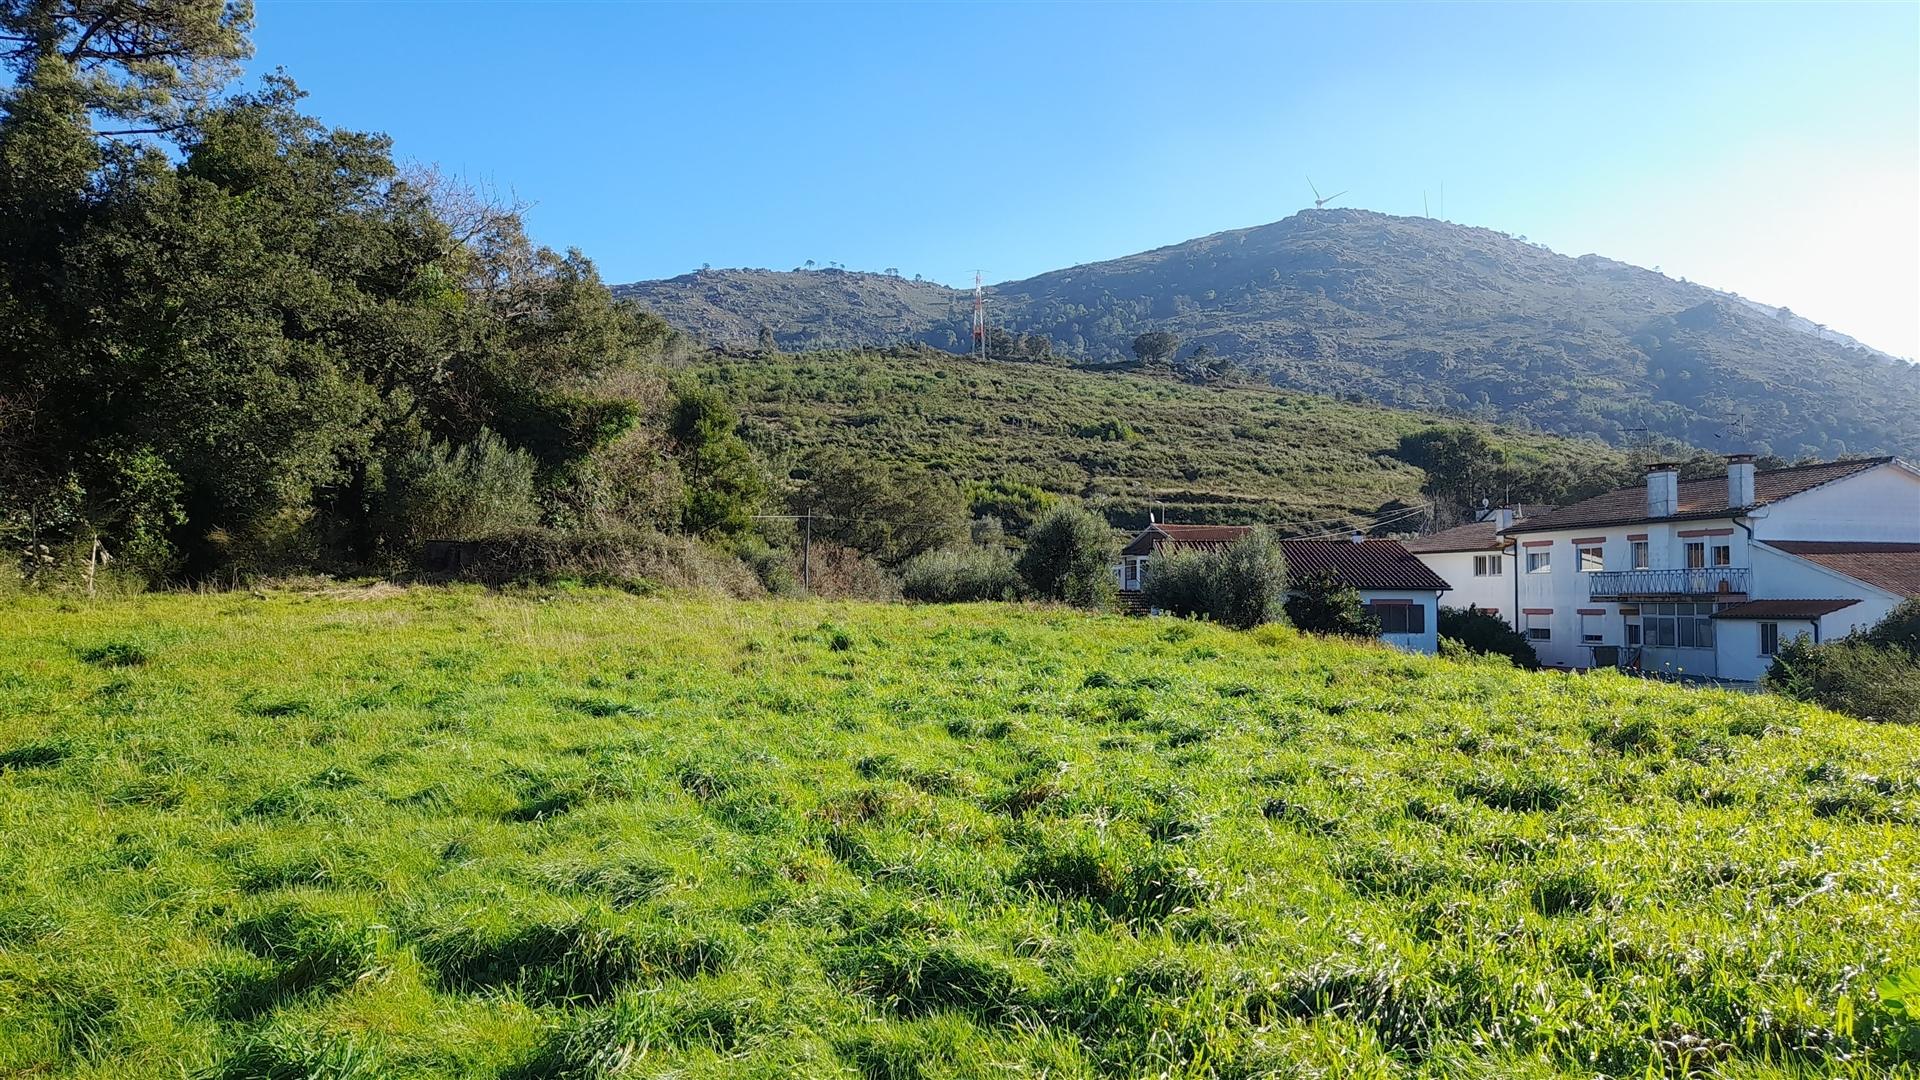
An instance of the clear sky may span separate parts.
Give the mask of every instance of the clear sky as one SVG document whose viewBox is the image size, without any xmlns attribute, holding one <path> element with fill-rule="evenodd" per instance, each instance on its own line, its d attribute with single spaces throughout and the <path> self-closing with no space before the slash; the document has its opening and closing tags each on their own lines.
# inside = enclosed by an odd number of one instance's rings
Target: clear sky
<svg viewBox="0 0 1920 1080">
<path fill-rule="evenodd" d="M 1000 281 L 1285 217 L 1310 202 L 1306 176 L 1347 205 L 1409 215 L 1430 208 L 1452 220 L 1522 235 L 1570 255 L 1596 252 L 1781 305 L 1899 355 L 1920 355 L 1920 2 L 1850 5 L 926 4 L 354 3 L 260 0 L 255 70 L 285 66 L 329 124 L 389 132 L 399 154 L 531 200 L 530 229 L 543 243 L 584 248 L 612 282 L 685 273 L 703 264 L 789 269 L 809 259 L 968 284 L 975 268 Z"/>
</svg>

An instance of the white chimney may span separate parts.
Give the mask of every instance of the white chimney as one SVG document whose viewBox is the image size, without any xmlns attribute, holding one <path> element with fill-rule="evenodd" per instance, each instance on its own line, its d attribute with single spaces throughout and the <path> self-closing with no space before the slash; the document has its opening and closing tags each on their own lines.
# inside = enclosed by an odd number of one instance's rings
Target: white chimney
<svg viewBox="0 0 1920 1080">
<path fill-rule="evenodd" d="M 1493 519 L 1496 525 L 1496 532 L 1503 532 L 1512 526 L 1514 519 L 1514 509 L 1510 507 L 1501 507 L 1493 511 Z"/>
<path fill-rule="evenodd" d="M 1363 543 L 1366 538 L 1365 534 L 1356 531 L 1350 535 L 1350 541 L 1356 544 Z"/>
<path fill-rule="evenodd" d="M 1728 508 L 1750 507 L 1756 503 L 1756 468 L 1754 455 L 1742 453 L 1727 456 Z"/>
<path fill-rule="evenodd" d="M 1649 517 L 1656 518 L 1669 517 L 1678 513 L 1678 466 L 1673 463 L 1653 463 L 1648 466 L 1647 477 L 1647 512 Z"/>
</svg>

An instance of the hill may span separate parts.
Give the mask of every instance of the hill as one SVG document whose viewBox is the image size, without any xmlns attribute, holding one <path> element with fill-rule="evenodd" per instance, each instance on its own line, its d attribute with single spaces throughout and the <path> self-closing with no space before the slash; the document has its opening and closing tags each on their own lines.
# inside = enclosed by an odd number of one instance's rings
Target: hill
<svg viewBox="0 0 1920 1080">
<path fill-rule="evenodd" d="M 1259 387 L 1203 386 L 1137 373 L 1099 373 L 1035 364 L 984 362 L 931 350 L 861 353 L 824 352 L 788 357 L 715 356 L 693 369 L 701 381 L 724 391 L 742 409 L 747 435 L 779 469 L 793 466 L 813 450 L 842 449 L 874 460 L 917 463 L 962 483 L 998 487 L 1024 485 L 1085 499 L 1119 525 L 1144 525 L 1150 510 L 1166 521 L 1270 522 L 1296 532 L 1337 530 L 1397 518 L 1397 529 L 1412 532 L 1420 522 L 1402 511 L 1422 502 L 1427 475 L 1405 458 L 1404 440 L 1441 428 L 1458 427 L 1460 420 Z M 1513 467 L 1545 483 L 1544 497 L 1566 497 L 1625 461 L 1602 444 L 1474 424 L 1509 455 Z"/>
<path fill-rule="evenodd" d="M 1868 725 L 1769 697 L 1693 691 L 1609 675 L 1536 675 L 1262 631 L 1007 607 L 936 608 L 416 590 L 397 595 L 169 594 L 103 604 L 7 601 L 0 667 L 0 1050 L 0 1074 L 54 1077 L 826 1077 L 1145 1076 L 1912 1076 L 1919 1067 L 1920 730 Z"/>
<path fill-rule="evenodd" d="M 1492 230 L 1356 210 L 1324 210 L 992 287 L 991 310 L 1008 333 L 1044 336 L 1064 353 L 1092 362 L 1127 358 L 1133 336 L 1150 329 L 1176 334 L 1185 352 L 1199 345 L 1283 387 L 1360 394 L 1382 403 L 1508 419 L 1560 433 L 1594 434 L 1622 446 L 1649 432 L 1696 445 L 1729 445 L 1789 457 L 1874 452 L 1920 454 L 1920 367 L 1873 351 L 1786 312 L 1598 256 L 1568 257 Z M 712 271 L 617 288 L 684 329 L 721 344 L 753 344 L 762 325 L 786 348 L 861 346 L 909 340 L 949 349 L 965 348 L 971 299 L 964 292 L 890 276 L 832 270 Z"/>
</svg>

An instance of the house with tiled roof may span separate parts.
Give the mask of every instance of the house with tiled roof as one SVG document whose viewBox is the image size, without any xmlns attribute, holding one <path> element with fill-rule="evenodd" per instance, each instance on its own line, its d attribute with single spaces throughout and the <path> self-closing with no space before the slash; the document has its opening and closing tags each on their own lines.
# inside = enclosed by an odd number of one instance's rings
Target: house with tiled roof
<svg viewBox="0 0 1920 1080">
<path fill-rule="evenodd" d="M 1356 537 L 1336 540 L 1281 540 L 1281 545 L 1290 576 L 1324 576 L 1355 589 L 1382 627 L 1380 639 L 1401 648 L 1426 653 L 1436 652 L 1439 596 L 1451 586 L 1397 541 Z M 1126 545 L 1114 570 L 1124 606 L 1131 610 L 1146 610 L 1140 596 L 1154 558 L 1175 551 L 1220 551 L 1250 532 L 1251 526 L 1203 525 L 1152 523 Z"/>
<path fill-rule="evenodd" d="M 1449 607 L 1465 608 L 1474 607 L 1498 616 L 1512 611 L 1511 560 L 1506 551 L 1509 542 L 1505 534 L 1515 522 L 1549 513 L 1554 507 L 1539 505 L 1519 505 L 1504 507 L 1483 506 L 1471 522 L 1404 541 L 1403 546 L 1453 586 L 1446 599 Z"/>
<path fill-rule="evenodd" d="M 1499 529 L 1510 597 L 1500 613 L 1531 640 L 1543 663 L 1571 669 L 1613 665 L 1742 683 L 1758 681 L 1782 643 L 1802 635 L 1826 641 L 1872 625 L 1906 598 L 1920 596 L 1920 470 L 1889 456 L 1758 471 L 1751 455 L 1731 455 L 1725 476 L 1681 481 L 1675 465 L 1650 465 L 1644 483 L 1522 518 Z M 1427 550 L 1416 540 L 1415 555 L 1431 565 L 1451 552 Z"/>
</svg>

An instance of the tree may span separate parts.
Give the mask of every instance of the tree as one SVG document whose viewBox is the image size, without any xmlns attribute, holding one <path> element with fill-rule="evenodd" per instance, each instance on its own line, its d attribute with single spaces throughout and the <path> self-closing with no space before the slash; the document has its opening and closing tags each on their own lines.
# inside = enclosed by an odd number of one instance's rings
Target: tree
<svg viewBox="0 0 1920 1080">
<path fill-rule="evenodd" d="M 1528 640 L 1503 619 L 1471 606 L 1465 609 L 1443 607 L 1438 611 L 1437 630 L 1439 637 L 1457 642 L 1469 652 L 1506 656 L 1518 666 L 1532 670 L 1539 666 L 1536 652 Z"/>
<path fill-rule="evenodd" d="M 689 383 L 677 389 L 669 414 L 668 433 L 676 447 L 686 485 L 680 523 L 691 533 L 716 536 L 738 536 L 753 528 L 753 514 L 765 492 L 765 482 L 746 444 L 737 433 L 738 417 L 718 393 L 708 388 Z"/>
<path fill-rule="evenodd" d="M 1288 578 L 1282 548 L 1267 529 L 1259 526 L 1221 551 L 1177 550 L 1154 556 L 1144 587 L 1145 598 L 1152 607 L 1176 614 L 1205 616 L 1224 625 L 1244 630 L 1283 618 Z"/>
<path fill-rule="evenodd" d="M 1151 364 L 1163 364 L 1171 360 L 1177 353 L 1179 345 L 1178 337 L 1166 331 L 1150 331 L 1138 335 L 1132 339 L 1132 351 L 1141 362 Z"/>
<path fill-rule="evenodd" d="M 813 530 L 816 538 L 836 541 L 872 557 L 885 566 L 897 566 L 918 555 L 960 542 L 967 534 L 969 520 L 966 501 L 957 485 L 925 469 L 907 466 L 885 467 L 845 451 L 828 451 L 811 457 L 806 468 L 806 477 L 790 501 L 795 513 L 814 515 Z"/>
<path fill-rule="evenodd" d="M 251 54 L 252 2 L 241 0 L 0 0 L 0 59 L 22 85 L 65 84 L 88 112 L 135 125 L 138 130 L 107 130 L 94 135 L 152 134 L 181 127 L 190 110 L 205 103 L 238 72 L 240 62 Z"/>
<path fill-rule="evenodd" d="M 1302 630 L 1318 633 L 1360 637 L 1375 637 L 1379 632 L 1378 622 L 1366 609 L 1357 590 L 1326 575 L 1316 575 L 1292 581 L 1290 594 L 1283 608 L 1293 625 Z"/>
<path fill-rule="evenodd" d="M 1111 567 L 1117 556 L 1112 531 L 1104 519 L 1077 505 L 1058 504 L 1041 517 L 1029 531 L 1027 547 L 1016 565 L 1030 592 L 1044 599 L 1064 601 L 1081 607 L 1098 608 L 1109 605 L 1115 588 Z"/>
<path fill-rule="evenodd" d="M 777 352 L 777 341 L 771 328 L 765 325 L 761 325 L 758 332 L 757 343 L 757 349 L 762 356 L 770 356 Z"/>
</svg>

